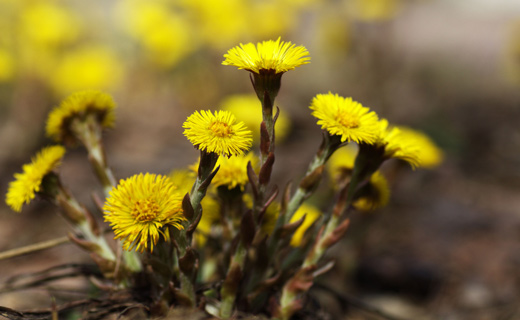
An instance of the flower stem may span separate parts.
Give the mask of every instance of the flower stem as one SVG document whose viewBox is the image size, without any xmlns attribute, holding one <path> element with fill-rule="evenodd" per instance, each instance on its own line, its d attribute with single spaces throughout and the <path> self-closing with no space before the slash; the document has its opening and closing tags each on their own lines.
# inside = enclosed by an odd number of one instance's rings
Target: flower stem
<svg viewBox="0 0 520 320">
<path fill-rule="evenodd" d="M 83 144 L 87 150 L 88 154 L 88 158 L 97 176 L 103 187 L 105 197 L 108 197 L 111 190 L 116 184 L 116 180 L 112 171 L 107 163 L 105 150 L 102 141 L 102 129 L 100 124 L 93 114 L 89 114 L 84 121 L 77 119 L 74 120 L 71 127 L 75 135 Z M 138 272 L 142 270 L 142 265 L 138 257 L 136 252 L 127 251 L 123 250 L 123 258 L 128 269 L 135 272 Z"/>
</svg>

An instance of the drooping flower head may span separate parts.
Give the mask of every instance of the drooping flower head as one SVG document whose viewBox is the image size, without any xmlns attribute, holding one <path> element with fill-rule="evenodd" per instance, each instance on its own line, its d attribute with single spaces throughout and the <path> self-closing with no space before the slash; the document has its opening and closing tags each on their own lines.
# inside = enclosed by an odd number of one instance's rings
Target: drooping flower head
<svg viewBox="0 0 520 320">
<path fill-rule="evenodd" d="M 372 211 L 378 208 L 383 207 L 387 205 L 390 197 L 390 189 L 388 185 L 388 182 L 384 176 L 379 172 L 381 171 L 376 171 L 370 178 L 367 184 L 362 187 L 357 193 L 357 198 L 352 205 L 357 209 L 361 211 Z"/>
<path fill-rule="evenodd" d="M 373 143 L 377 140 L 380 129 L 377 115 L 351 98 L 345 98 L 329 92 L 328 94 L 319 94 L 314 97 L 310 107 L 313 110 L 312 115 L 318 119 L 317 123 L 323 129 L 327 130 L 331 136 L 338 135 L 342 142 L 346 142 L 354 141 L 358 143 Z"/>
<path fill-rule="evenodd" d="M 186 220 L 182 210 L 182 195 L 178 193 L 175 186 L 171 180 L 165 176 L 146 173 L 142 173 L 120 181 L 119 185 L 112 190 L 103 207 L 105 221 L 109 222 L 114 231 L 116 239 L 124 240 L 123 249 L 130 251 L 134 249 L 141 252 L 148 248 L 153 252 L 153 246 L 158 243 L 160 234 L 168 242 L 170 238 L 169 233 L 166 227 L 171 226 L 178 229 L 183 229 L 182 222 Z"/>
<path fill-rule="evenodd" d="M 71 122 L 76 118 L 84 121 L 88 115 L 93 115 L 102 127 L 113 127 L 115 120 L 115 115 L 114 110 L 116 106 L 111 96 L 105 93 L 98 91 L 82 91 L 73 94 L 66 98 L 59 106 L 54 108 L 49 115 L 47 122 L 46 129 L 47 135 L 57 141 L 75 141 L 71 126 Z"/>
<path fill-rule="evenodd" d="M 224 156 L 241 155 L 250 148 L 252 144 L 252 135 L 251 131 L 247 129 L 243 122 L 237 122 L 235 116 L 229 112 L 225 111 L 218 111 L 214 114 L 210 111 L 197 111 L 188 117 L 188 119 L 183 123 L 184 134 L 193 145 L 199 149 L 209 153 L 213 153 Z"/>
<path fill-rule="evenodd" d="M 65 153 L 65 148 L 58 145 L 57 145 L 44 148 L 33 158 L 30 164 L 23 165 L 23 172 L 14 174 L 15 180 L 10 182 L 6 198 L 7 205 L 17 212 L 20 212 L 24 203 L 28 203 L 35 198 L 35 193 L 41 191 L 42 186 L 42 182 L 45 176 L 49 174 L 61 164 L 61 160 Z"/>
<path fill-rule="evenodd" d="M 389 127 L 388 121 L 385 119 L 380 120 L 380 135 L 375 145 L 377 147 L 384 147 L 384 158 L 386 159 L 395 158 L 403 160 L 409 163 L 414 168 L 421 165 L 419 157 L 420 151 L 420 146 L 416 141 L 405 134 L 402 134 L 401 130 L 397 127 Z"/>
<path fill-rule="evenodd" d="M 306 48 L 302 46 L 297 46 L 289 42 L 283 42 L 280 37 L 276 41 L 270 40 L 259 43 L 255 46 L 253 43 L 241 44 L 229 50 L 224 56 L 225 60 L 222 64 L 234 66 L 259 74 L 263 72 L 273 72 L 277 74 L 286 72 L 309 62 L 308 52 Z"/>
<path fill-rule="evenodd" d="M 422 168 L 431 169 L 437 167 L 443 160 L 444 156 L 442 150 L 437 147 L 433 141 L 424 133 L 407 127 L 402 126 L 398 126 L 399 134 L 402 140 L 408 141 L 408 145 L 417 145 L 416 154 L 418 166 Z"/>
</svg>

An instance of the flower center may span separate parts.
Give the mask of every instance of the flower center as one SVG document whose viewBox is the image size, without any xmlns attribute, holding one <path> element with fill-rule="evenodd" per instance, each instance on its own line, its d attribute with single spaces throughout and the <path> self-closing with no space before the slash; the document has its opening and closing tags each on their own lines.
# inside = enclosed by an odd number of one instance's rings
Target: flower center
<svg viewBox="0 0 520 320">
<path fill-rule="evenodd" d="M 337 117 L 337 121 L 343 126 L 350 129 L 354 128 L 358 128 L 360 124 L 359 121 L 360 120 L 356 117 L 353 117 L 351 114 L 347 113 L 338 113 Z"/>
<path fill-rule="evenodd" d="M 227 137 L 231 135 L 232 131 L 231 127 L 227 124 L 222 122 L 216 121 L 210 125 L 210 130 L 218 137 Z"/>
<path fill-rule="evenodd" d="M 159 214 L 160 209 L 158 204 L 154 200 L 148 199 L 142 200 L 137 200 L 131 213 L 133 217 L 137 220 L 141 222 L 146 222 L 154 220 Z"/>
</svg>

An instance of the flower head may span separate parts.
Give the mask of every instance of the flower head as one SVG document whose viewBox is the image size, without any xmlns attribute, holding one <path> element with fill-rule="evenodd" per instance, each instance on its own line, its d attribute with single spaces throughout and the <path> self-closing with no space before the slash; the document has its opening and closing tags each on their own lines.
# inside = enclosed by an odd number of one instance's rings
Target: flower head
<svg viewBox="0 0 520 320">
<path fill-rule="evenodd" d="M 46 128 L 47 135 L 57 141 L 63 141 L 69 139 L 73 136 L 70 126 L 73 119 L 77 118 L 84 119 L 89 115 L 94 115 L 102 127 L 113 127 L 115 120 L 115 113 L 114 115 L 115 104 L 111 96 L 99 91 L 83 91 L 72 94 L 68 97 L 57 107 L 52 110 L 48 118 Z"/>
<path fill-rule="evenodd" d="M 251 152 L 247 154 L 229 158 L 219 158 L 215 166 L 220 166 L 219 170 L 213 179 L 211 185 L 216 187 L 223 186 L 227 187 L 230 190 L 238 187 L 243 191 L 245 186 L 249 181 L 247 173 L 247 167 L 249 161 L 255 170 L 258 166 L 258 158 Z M 199 161 L 195 164 L 189 167 L 194 172 L 198 172 Z"/>
<path fill-rule="evenodd" d="M 216 165 L 221 167 L 211 182 L 216 186 L 227 186 L 228 189 L 239 187 L 243 190 L 245 186 L 249 181 L 247 173 L 247 168 L 248 162 L 251 162 L 252 167 L 255 168 L 258 166 L 258 159 L 253 153 L 249 153 L 246 155 L 241 155 L 236 157 L 228 158 L 219 158 L 219 159 Z"/>
<path fill-rule="evenodd" d="M 416 141 L 405 134 L 402 134 L 401 130 L 397 127 L 389 127 L 388 122 L 385 118 L 380 121 L 380 136 L 375 145 L 378 146 L 384 146 L 384 158 L 388 159 L 395 158 L 403 160 L 409 163 L 414 168 L 421 165 L 419 157 L 420 151 L 420 146 Z"/>
<path fill-rule="evenodd" d="M 176 191 L 176 187 L 168 177 L 164 176 L 146 173 L 142 173 L 120 181 L 119 185 L 112 190 L 103 207 L 105 221 L 109 222 L 114 231 L 116 239 L 124 240 L 123 249 L 128 250 L 135 250 L 142 252 L 150 247 L 150 251 L 153 251 L 153 246 L 157 244 L 160 234 L 169 242 L 169 232 L 162 229 L 168 226 L 172 226 L 178 229 L 183 229 L 182 222 L 186 220 L 182 210 L 182 195 Z"/>
<path fill-rule="evenodd" d="M 406 127 L 398 126 L 400 136 L 402 140 L 408 141 L 409 145 L 417 145 L 416 154 L 418 166 L 424 168 L 431 169 L 439 165 L 442 161 L 444 156 L 442 150 L 438 148 L 435 144 L 427 135 L 422 132 Z"/>
<path fill-rule="evenodd" d="M 6 197 L 6 201 L 7 205 L 17 212 L 20 212 L 23 204 L 28 203 L 35 198 L 35 193 L 41 191 L 43 178 L 59 166 L 65 153 L 65 148 L 61 146 L 57 145 L 44 148 L 33 158 L 31 163 L 23 165 L 23 173 L 18 173 L 14 174 L 15 180 L 10 183 Z"/>
<path fill-rule="evenodd" d="M 326 129 L 330 134 L 340 136 L 341 142 L 350 141 L 370 143 L 376 142 L 380 129 L 377 115 L 351 98 L 345 98 L 329 92 L 328 94 L 319 94 L 314 97 L 310 107 L 313 110 L 312 115 L 318 119 L 317 123 L 322 129 Z"/>
<path fill-rule="evenodd" d="M 389 200 L 390 196 L 390 189 L 388 185 L 388 182 L 384 176 L 377 170 L 370 178 L 367 184 L 361 188 L 358 192 L 358 198 L 354 201 L 353 206 L 357 209 L 361 211 L 372 211 L 378 208 L 386 206 Z"/>
<path fill-rule="evenodd" d="M 197 111 L 189 116 L 182 126 L 185 128 L 184 134 L 193 145 L 201 150 L 227 156 L 242 154 L 250 148 L 252 144 L 252 135 L 251 131 L 247 129 L 243 122 L 237 122 L 235 116 L 226 111 L 218 111 L 214 114 L 210 111 Z"/>
<path fill-rule="evenodd" d="M 275 41 L 271 40 L 258 43 L 255 47 L 254 43 L 242 44 L 231 49 L 223 56 L 227 59 L 221 64 L 235 66 L 240 69 L 244 69 L 258 74 L 262 72 L 271 70 L 278 74 L 286 72 L 309 62 L 308 52 L 306 48 L 302 46 L 296 46 L 290 42 L 283 42 L 280 37 Z"/>
</svg>

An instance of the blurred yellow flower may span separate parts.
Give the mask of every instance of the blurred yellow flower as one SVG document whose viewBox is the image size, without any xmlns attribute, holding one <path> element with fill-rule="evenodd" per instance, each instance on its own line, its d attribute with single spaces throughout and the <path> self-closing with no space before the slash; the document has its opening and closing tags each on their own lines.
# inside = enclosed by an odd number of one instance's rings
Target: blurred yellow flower
<svg viewBox="0 0 520 320">
<path fill-rule="evenodd" d="M 49 115 L 46 126 L 46 134 L 57 142 L 66 140 L 72 136 L 70 125 L 71 121 L 75 118 L 83 119 L 92 113 L 103 127 L 113 127 L 115 120 L 115 115 L 114 110 L 116 106 L 111 96 L 103 92 L 90 90 L 78 92 L 71 95 L 64 99 L 59 106 L 54 108 Z"/>
<path fill-rule="evenodd" d="M 389 20 L 395 17 L 398 11 L 400 4 L 400 0 L 354 0 L 349 2 L 349 11 L 354 19 L 361 21 L 368 22 L 373 22 Z"/>
<path fill-rule="evenodd" d="M 305 218 L 301 226 L 297 229 L 292 238 L 290 243 L 292 247 L 297 247 L 303 245 L 303 238 L 308 228 L 321 216 L 321 212 L 315 207 L 304 203 L 300 207 L 294 214 L 290 220 L 291 223 L 295 222 L 305 216 Z"/>
<path fill-rule="evenodd" d="M 384 176 L 377 170 L 370 178 L 367 184 L 362 187 L 357 193 L 358 198 L 354 201 L 353 205 L 357 210 L 364 211 L 372 211 L 378 208 L 383 207 L 387 205 L 390 197 L 390 189 L 388 185 L 388 182 Z"/>
<path fill-rule="evenodd" d="M 255 3 L 242 0 L 184 0 L 179 2 L 182 6 L 183 11 L 188 15 L 191 22 L 191 28 L 196 31 L 196 38 L 192 40 L 198 41 L 204 44 L 220 50 L 226 47 L 231 43 L 235 43 L 240 39 L 249 34 L 247 31 L 253 30 L 249 20 L 249 12 L 256 7 Z"/>
<path fill-rule="evenodd" d="M 350 145 L 337 149 L 333 154 L 327 162 L 327 168 L 331 179 L 335 184 L 344 180 L 346 177 L 351 175 L 354 165 L 358 150 Z"/>
<path fill-rule="evenodd" d="M 250 148 L 252 144 L 252 135 L 251 131 L 247 129 L 243 122 L 238 122 L 233 114 L 227 111 L 218 111 L 214 114 L 210 111 L 197 111 L 188 117 L 188 119 L 183 123 L 184 134 L 194 146 L 209 153 L 210 152 L 229 157 L 233 155 L 238 155 L 242 154 Z"/>
<path fill-rule="evenodd" d="M 249 181 L 247 174 L 247 168 L 248 162 L 251 162 L 253 168 L 258 168 L 258 158 L 251 152 L 247 154 L 229 158 L 219 158 L 216 165 L 221 167 L 212 181 L 212 185 L 217 186 L 227 186 L 228 189 L 239 187 L 242 191 Z"/>
<path fill-rule="evenodd" d="M 44 1 L 37 1 L 25 6 L 21 12 L 20 27 L 24 41 L 28 41 L 38 46 L 53 47 L 70 43 L 76 39 L 80 30 L 78 22 L 80 20 L 71 11 L 60 5 Z"/>
<path fill-rule="evenodd" d="M 235 66 L 240 69 L 244 69 L 258 74 L 262 72 L 266 72 L 283 73 L 310 62 L 309 54 L 306 48 L 302 46 L 296 46 L 290 42 L 283 42 L 280 37 L 275 41 L 271 40 L 258 43 L 255 47 L 254 43 L 242 44 L 231 49 L 223 56 L 227 59 L 221 64 Z"/>
<path fill-rule="evenodd" d="M 398 126 L 399 132 L 401 139 L 408 141 L 410 145 L 416 145 L 417 147 L 416 155 L 419 167 L 423 168 L 430 169 L 437 167 L 443 160 L 444 156 L 442 150 L 438 148 L 435 144 L 427 135 L 422 132 L 406 127 Z"/>
<path fill-rule="evenodd" d="M 140 44 L 141 44 L 148 59 L 159 67 L 167 68 L 175 65 L 182 59 L 195 49 L 196 43 L 193 38 L 193 31 L 189 24 L 185 14 L 183 15 L 173 10 L 168 3 L 159 1 L 158 2 L 144 1 L 124 1 L 119 8 L 121 18 L 124 29 Z"/>
<path fill-rule="evenodd" d="M 166 241 L 170 240 L 169 231 L 164 229 L 171 226 L 177 229 L 183 229 L 182 222 L 186 220 L 182 210 L 182 196 L 177 191 L 173 183 L 168 177 L 164 176 L 146 173 L 142 173 L 120 181 L 119 185 L 112 190 L 103 207 L 105 221 L 109 222 L 115 233 L 115 239 L 124 240 L 123 249 L 130 251 L 134 249 L 141 252 L 148 248 L 153 252 L 153 247 L 157 244 L 161 234 Z"/>
<path fill-rule="evenodd" d="M 9 53 L 9 52 L 0 48 L 0 82 L 6 82 L 10 80 L 11 80 L 14 75 L 14 62 L 12 57 Z"/>
<path fill-rule="evenodd" d="M 23 165 L 23 173 L 18 173 L 14 174 L 15 180 L 10 182 L 6 198 L 7 205 L 15 211 L 20 212 L 24 203 L 28 203 L 35 198 L 35 193 L 41 190 L 43 178 L 59 166 L 65 153 L 65 148 L 57 145 L 44 148 L 33 158 L 30 164 Z"/>
<path fill-rule="evenodd" d="M 374 145 L 384 147 L 384 158 L 388 159 L 395 158 L 403 160 L 409 163 L 414 168 L 420 165 L 419 155 L 420 151 L 420 147 L 410 136 L 402 135 L 400 129 L 397 127 L 390 128 L 387 119 L 381 119 L 380 124 L 381 131 L 380 132 L 380 137 Z"/>
<path fill-rule="evenodd" d="M 236 116 L 238 121 L 243 121 L 248 128 L 252 128 L 253 140 L 255 142 L 259 142 L 260 138 L 260 124 L 262 121 L 262 105 L 257 96 L 253 94 L 251 95 L 233 95 L 226 98 L 221 104 L 223 109 L 230 112 Z M 290 120 L 286 112 L 280 111 L 280 113 L 275 126 L 276 132 L 275 137 L 277 143 L 281 143 L 290 131 Z"/>
<path fill-rule="evenodd" d="M 205 245 L 210 235 L 215 232 L 221 232 L 222 226 L 221 216 L 220 211 L 220 204 L 213 196 L 207 196 L 202 200 L 201 205 L 203 209 L 203 213 L 200 221 L 196 229 L 195 234 L 195 240 L 198 246 L 201 247 Z"/>
<path fill-rule="evenodd" d="M 188 169 L 177 169 L 169 173 L 169 177 L 177 188 L 179 192 L 184 196 L 187 193 L 191 192 L 192 187 L 196 180 L 196 171 Z"/>
<path fill-rule="evenodd" d="M 59 93 L 64 94 L 80 90 L 95 89 L 110 89 L 116 86 L 120 81 L 123 71 L 123 67 L 120 59 L 111 51 L 108 48 L 100 46 L 86 46 L 66 53 L 63 58 L 59 61 L 52 74 L 51 80 L 55 90 Z"/>
<path fill-rule="evenodd" d="M 341 142 L 350 141 L 369 143 L 373 143 L 377 141 L 380 128 L 376 113 L 363 106 L 350 98 L 345 98 L 329 92 L 328 94 L 319 94 L 314 97 L 310 107 L 313 110 L 312 115 L 318 119 L 317 123 L 322 129 L 326 129 L 331 135 L 337 135 L 341 137 Z"/>
</svg>

